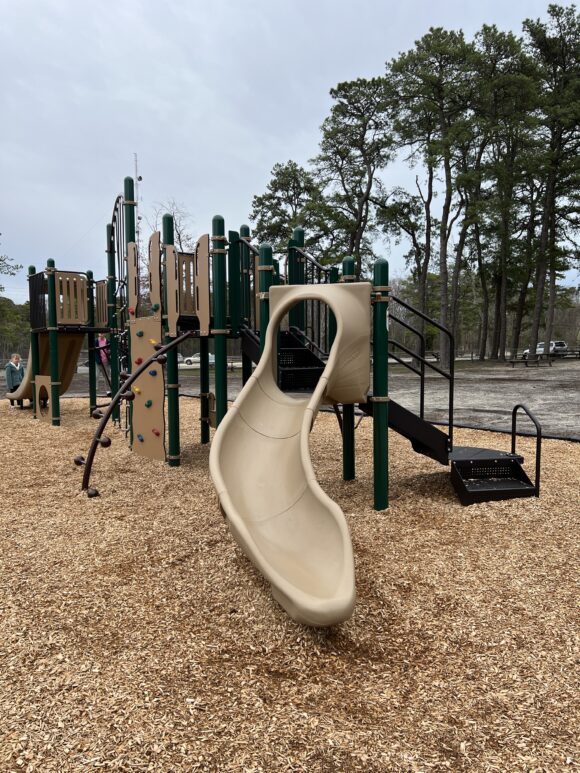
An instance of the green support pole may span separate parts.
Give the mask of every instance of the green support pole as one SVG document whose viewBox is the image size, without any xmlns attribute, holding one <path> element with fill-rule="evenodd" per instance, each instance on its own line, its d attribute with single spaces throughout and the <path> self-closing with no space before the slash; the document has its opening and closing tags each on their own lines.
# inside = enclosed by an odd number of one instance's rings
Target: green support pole
<svg viewBox="0 0 580 773">
<path fill-rule="evenodd" d="M 91 416 L 97 405 L 97 391 L 95 337 L 95 333 L 93 329 L 95 325 L 94 290 L 94 279 L 92 270 L 86 271 L 87 279 L 88 323 L 89 330 L 87 337 L 87 342 L 89 353 L 88 361 L 89 375 L 89 415 Z"/>
<path fill-rule="evenodd" d="M 336 336 L 337 328 L 336 318 L 332 310 L 329 310 L 329 349 L 331 348 L 334 342 Z M 330 273 L 329 278 L 331 284 L 338 283 L 339 279 L 339 271 L 338 267 L 334 266 L 330 268 Z"/>
<path fill-rule="evenodd" d="M 305 332 L 306 322 L 306 309 L 305 302 L 303 301 L 296 305 L 295 325 L 300 331 Z M 296 262 L 296 284 L 306 284 L 305 265 L 305 259 L 302 255 L 297 255 Z M 305 242 L 305 233 L 303 227 L 297 227 L 293 229 L 292 239 L 297 247 L 303 249 Z"/>
<path fill-rule="evenodd" d="M 343 480 L 355 480 L 355 435 L 354 404 L 343 404 Z M 349 256 L 343 259 L 343 278 L 347 281 L 353 281 L 354 269 L 354 258 Z"/>
<path fill-rule="evenodd" d="M 31 363 L 27 366 L 32 369 L 31 377 L 32 391 L 33 416 L 36 418 L 37 412 L 35 381 L 39 371 L 39 334 L 31 330 L 30 348 L 31 350 Z M 36 274 L 36 270 L 34 266 L 29 266 L 28 271 L 29 278 Z M 29 292 L 30 305 L 32 303 L 32 299 Z"/>
<path fill-rule="evenodd" d="M 231 335 L 237 337 L 239 333 L 241 321 L 241 249 L 240 238 L 238 232 L 234 231 L 228 231 L 228 283 L 229 309 L 229 315 Z"/>
<path fill-rule="evenodd" d="M 134 180 L 130 177 L 124 177 L 124 206 L 125 228 L 125 238 L 126 258 L 128 243 L 135 242 L 136 236 L 136 203 L 134 199 Z"/>
<path fill-rule="evenodd" d="M 215 345 L 215 385 L 216 407 L 216 428 L 220 424 L 227 411 L 227 332 L 226 328 L 227 316 L 226 260 L 225 235 L 224 217 L 217 215 L 212 218 L 212 256 L 214 337 Z"/>
<path fill-rule="evenodd" d="M 272 284 L 273 276 L 273 259 L 272 248 L 269 243 L 262 243 L 259 249 L 259 263 L 258 270 L 259 274 L 260 292 L 260 353 L 263 352 L 267 326 L 269 321 L 269 290 Z"/>
<path fill-rule="evenodd" d="M 242 225 L 240 228 L 240 237 L 243 241 L 240 245 L 241 279 L 241 323 L 252 328 L 251 294 L 250 273 L 250 253 L 249 248 L 243 240 L 250 238 L 250 230 L 248 225 Z M 252 361 L 250 357 L 242 351 L 242 383 L 245 385 L 252 373 Z"/>
<path fill-rule="evenodd" d="M 201 434 L 201 444 L 208 444 L 210 440 L 209 405 L 209 400 L 208 398 L 210 386 L 209 371 L 209 338 L 205 336 L 200 338 L 200 387 L 201 399 L 200 412 Z"/>
<path fill-rule="evenodd" d="M 108 224 L 106 229 L 107 237 L 107 260 L 108 264 L 107 287 L 107 300 L 109 339 L 110 348 L 109 353 L 111 376 L 111 389 L 112 395 L 115 395 L 119 389 L 118 323 L 117 316 L 116 293 L 116 282 L 115 249 L 112 224 Z M 118 403 L 114 408 L 112 414 L 113 421 L 118 423 L 120 420 L 120 407 Z"/>
<path fill-rule="evenodd" d="M 373 438 L 374 470 L 374 510 L 382 510 L 388 508 L 388 296 L 389 270 L 388 261 L 379 258 L 375 263 L 373 283 L 375 288 L 373 306 Z"/>
<path fill-rule="evenodd" d="M 180 466 L 180 429 L 179 406 L 179 380 L 177 348 L 173 348 L 167 352 L 166 368 L 167 388 L 168 443 L 167 461 L 170 466 L 175 467 Z M 174 227 L 173 218 L 169 213 L 162 216 L 162 239 L 164 248 L 174 244 Z M 165 335 L 164 339 L 166 344 L 171 342 L 173 338 L 167 334 L 167 327 L 165 323 Z M 165 289 L 167 283 L 164 281 Z"/>
<path fill-rule="evenodd" d="M 128 253 L 128 243 L 136 241 L 136 207 L 134 182 L 133 178 L 128 176 L 124 178 L 124 208 L 125 230 L 125 253 L 124 257 L 127 261 Z M 129 435 L 129 443 L 132 448 L 134 440 L 133 433 L 133 403 L 127 403 L 128 413 Z M 130 369 L 132 364 L 131 349 L 131 338 L 127 331 L 127 359 Z"/>
<path fill-rule="evenodd" d="M 287 274 L 288 284 L 293 285 L 298 284 L 298 254 L 295 249 L 296 243 L 294 239 L 290 239 L 288 242 L 287 263 Z M 299 314 L 298 305 L 294 305 L 289 311 L 289 323 L 290 327 L 298 327 L 299 321 Z"/>
<path fill-rule="evenodd" d="M 56 272 L 54 260 L 50 259 L 47 262 L 48 307 L 48 333 L 50 366 L 51 386 L 50 405 L 52 426 L 60 426 L 60 405 L 58 339 L 56 300 L 56 285 L 55 274 Z"/>
</svg>

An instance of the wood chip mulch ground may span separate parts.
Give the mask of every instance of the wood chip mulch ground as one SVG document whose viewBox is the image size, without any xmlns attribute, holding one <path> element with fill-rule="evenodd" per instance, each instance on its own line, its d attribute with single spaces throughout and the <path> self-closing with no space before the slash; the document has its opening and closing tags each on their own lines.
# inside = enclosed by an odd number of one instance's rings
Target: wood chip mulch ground
<svg viewBox="0 0 580 773">
<path fill-rule="evenodd" d="M 93 478 L 102 495 L 92 501 L 79 491 L 82 471 L 72 465 L 73 456 L 87 451 L 94 426 L 85 400 L 62 400 L 63 427 L 54 428 L 0 402 L 1 475 L 0 558 L 0 771 L 264 771 L 561 771 L 578 769 L 577 571 L 580 500 L 580 445 L 555 440 L 543 443 L 542 497 L 461 507 L 453 493 L 447 469 L 412 452 L 408 442 L 390 433 L 391 508 L 382 514 L 372 510 L 372 424 L 365 418 L 357 431 L 357 481 L 341 481 L 340 436 L 332 414 L 320 414 L 311 438 L 312 452 L 321 485 L 344 509 L 351 531 L 356 562 L 358 602 L 351 621 L 330 630 L 313 630 L 294 623 L 272 599 L 266 583 L 243 556 L 226 529 L 208 473 L 208 446 L 200 447 L 197 401 L 182 401 L 183 461 L 180 469 L 142 460 L 128 452 L 120 430 L 112 430 L 113 447 L 99 450 Z M 509 437 L 467 430 L 457 432 L 457 443 L 508 449 Z M 520 445 L 533 474 L 534 440 L 522 438 Z"/>
</svg>

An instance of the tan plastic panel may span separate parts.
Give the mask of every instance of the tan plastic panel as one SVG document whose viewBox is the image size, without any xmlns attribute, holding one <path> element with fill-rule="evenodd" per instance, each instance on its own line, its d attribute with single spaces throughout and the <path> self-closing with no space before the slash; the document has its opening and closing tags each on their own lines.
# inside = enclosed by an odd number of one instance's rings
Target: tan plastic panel
<svg viewBox="0 0 580 773">
<path fill-rule="evenodd" d="M 154 362 L 134 383 L 132 388 L 135 395 L 132 405 L 133 451 L 140 456 L 164 461 L 166 457 L 165 446 L 165 414 L 164 410 L 165 388 L 164 367 Z M 155 344 L 161 342 L 162 330 L 161 320 L 158 314 L 154 317 L 138 318 L 129 322 L 132 367 L 133 371 L 155 351 Z"/>
<path fill-rule="evenodd" d="M 162 309 L 161 292 L 161 260 L 160 233 L 156 232 L 149 238 L 149 275 L 150 301 L 152 305 L 158 305 L 159 309 Z"/>
<path fill-rule="evenodd" d="M 58 339 L 59 355 L 59 378 L 60 384 L 59 391 L 61 395 L 67 391 L 75 374 L 79 356 L 84 342 L 84 334 L 77 334 L 59 333 Z M 6 394 L 6 398 L 14 400 L 32 399 L 32 366 L 31 351 L 29 351 L 26 370 L 23 380 L 18 389 L 11 393 Z M 48 338 L 48 333 L 41 333 L 39 337 L 39 375 L 50 376 L 50 366 Z"/>
<path fill-rule="evenodd" d="M 362 402 L 367 396 L 370 378 L 370 283 L 318 286 L 282 286 L 270 288 L 271 318 L 260 362 L 216 432 L 210 453 L 210 472 L 231 532 L 243 550 L 271 584 L 273 596 L 296 621 L 314 626 L 327 626 L 346 620 L 352 613 L 355 601 L 354 564 L 348 527 L 341 509 L 323 491 L 316 480 L 310 457 L 309 434 L 321 402 Z M 328 303 L 337 318 L 337 334 L 325 369 L 313 394 L 303 398 L 294 398 L 281 392 L 276 384 L 277 332 L 284 314 L 297 302 L 312 298 Z"/>
<path fill-rule="evenodd" d="M 210 251 L 209 234 L 204 234 L 198 241 L 196 245 L 194 270 L 195 278 L 194 312 L 199 321 L 199 331 L 201 336 L 208 336 L 210 332 L 210 257 L 209 259 Z"/>
<path fill-rule="evenodd" d="M 95 326 L 98 328 L 108 328 L 107 287 L 107 280 L 100 280 L 95 283 Z"/>
<path fill-rule="evenodd" d="M 46 423 L 51 423 L 52 419 L 50 406 L 51 388 L 51 377 L 38 375 L 35 380 L 36 402 L 37 409 L 34 417 Z M 47 408 L 40 408 L 40 402 L 41 397 L 47 402 Z"/>
<path fill-rule="evenodd" d="M 57 324 L 66 325 L 88 325 L 88 307 L 87 284 L 86 276 L 78 273 L 57 271 L 55 275 L 56 293 L 56 306 Z"/>
<path fill-rule="evenodd" d="M 139 301 L 140 297 L 139 286 L 139 271 L 137 245 L 133 242 L 129 242 L 127 249 L 127 293 L 128 307 L 134 309 L 134 316 L 138 316 L 139 312 Z"/>
<path fill-rule="evenodd" d="M 178 254 L 173 245 L 167 245 L 165 249 L 166 281 L 167 281 L 166 304 L 165 313 L 167 317 L 168 329 L 168 335 L 172 337 L 177 337 L 178 324 L 180 313 L 180 262 Z"/>
</svg>

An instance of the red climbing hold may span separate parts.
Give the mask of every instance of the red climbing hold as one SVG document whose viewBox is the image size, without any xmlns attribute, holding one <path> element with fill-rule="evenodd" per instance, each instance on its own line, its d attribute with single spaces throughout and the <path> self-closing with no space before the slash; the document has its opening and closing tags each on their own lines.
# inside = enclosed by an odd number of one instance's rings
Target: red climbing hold
<svg viewBox="0 0 580 773">
<path fill-rule="evenodd" d="M 153 429 L 152 431 L 155 436 L 159 437 L 161 433 L 160 432 L 158 429 Z"/>
<path fill-rule="evenodd" d="M 135 360 L 135 364 L 138 365 L 142 364 L 143 360 L 143 358 L 139 357 Z"/>
<path fill-rule="evenodd" d="M 129 309 L 128 310 L 130 315 L 134 315 L 135 313 L 135 309 L 133 307 L 129 307 Z"/>
</svg>

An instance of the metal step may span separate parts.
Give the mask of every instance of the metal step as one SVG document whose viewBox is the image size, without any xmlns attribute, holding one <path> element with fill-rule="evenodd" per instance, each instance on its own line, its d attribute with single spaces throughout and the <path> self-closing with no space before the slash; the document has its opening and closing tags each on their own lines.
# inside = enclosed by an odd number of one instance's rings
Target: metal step
<svg viewBox="0 0 580 773">
<path fill-rule="evenodd" d="M 465 447 L 455 449 L 451 455 L 451 480 L 462 504 L 468 505 L 480 502 L 536 496 L 536 488 L 529 479 L 522 467 L 523 456 L 487 449 Z"/>
</svg>

